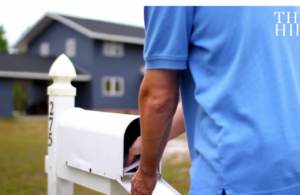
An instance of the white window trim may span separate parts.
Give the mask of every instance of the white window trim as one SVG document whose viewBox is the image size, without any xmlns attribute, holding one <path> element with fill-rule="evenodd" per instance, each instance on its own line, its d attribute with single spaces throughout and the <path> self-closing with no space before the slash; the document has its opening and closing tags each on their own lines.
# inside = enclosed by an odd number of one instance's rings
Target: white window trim
<svg viewBox="0 0 300 195">
<path fill-rule="evenodd" d="M 102 79 L 101 84 L 102 82 L 102 92 L 103 96 L 114 97 L 122 97 L 124 94 L 125 84 L 124 79 L 123 77 L 115 76 L 104 76 Z M 111 90 L 110 92 L 106 91 L 106 81 L 108 81 L 108 79 L 111 83 Z M 117 80 L 120 84 L 120 91 L 116 93 L 115 84 Z"/>
<path fill-rule="evenodd" d="M 119 42 L 103 41 L 102 44 L 102 55 L 104 56 L 111 57 L 120 58 L 124 57 L 125 53 L 125 49 L 124 44 Z M 119 51 L 118 53 L 116 52 Z"/>
<path fill-rule="evenodd" d="M 42 42 L 41 44 L 40 42 L 39 50 L 40 56 L 44 57 L 48 57 L 50 53 L 50 44 L 47 42 Z"/>
<path fill-rule="evenodd" d="M 71 57 L 75 57 L 76 55 L 76 39 L 74 38 L 68 38 L 67 40 L 66 38 L 65 45 L 65 52 L 67 56 L 71 58 Z"/>
</svg>

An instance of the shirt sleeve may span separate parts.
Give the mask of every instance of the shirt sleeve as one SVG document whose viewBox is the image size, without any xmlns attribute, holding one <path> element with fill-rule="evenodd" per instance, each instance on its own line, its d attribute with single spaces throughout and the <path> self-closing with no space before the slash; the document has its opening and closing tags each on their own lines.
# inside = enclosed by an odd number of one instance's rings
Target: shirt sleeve
<svg viewBox="0 0 300 195">
<path fill-rule="evenodd" d="M 176 6 L 165 7 L 161 6 L 155 7 L 150 7 L 146 6 L 144 10 L 145 30 L 146 32 L 144 50 L 144 59 L 146 63 L 146 69 L 177 69 L 182 70 L 187 68 L 187 63 L 189 48 L 189 42 L 192 29 L 193 16 L 194 12 L 194 7 Z"/>
</svg>

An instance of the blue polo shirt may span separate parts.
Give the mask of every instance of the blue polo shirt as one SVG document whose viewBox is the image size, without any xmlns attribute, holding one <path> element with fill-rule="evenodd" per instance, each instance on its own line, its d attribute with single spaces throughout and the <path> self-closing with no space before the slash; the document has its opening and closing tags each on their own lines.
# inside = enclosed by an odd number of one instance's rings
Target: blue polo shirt
<svg viewBox="0 0 300 195">
<path fill-rule="evenodd" d="M 145 18 L 146 40 L 144 50 L 144 57 L 147 69 L 174 69 L 181 70 L 180 85 L 187 134 L 192 163 L 190 170 L 191 183 L 190 190 L 190 195 L 221 195 L 223 188 L 228 195 L 300 195 L 300 189 L 300 17 L 300 7 L 145 7 Z"/>
</svg>

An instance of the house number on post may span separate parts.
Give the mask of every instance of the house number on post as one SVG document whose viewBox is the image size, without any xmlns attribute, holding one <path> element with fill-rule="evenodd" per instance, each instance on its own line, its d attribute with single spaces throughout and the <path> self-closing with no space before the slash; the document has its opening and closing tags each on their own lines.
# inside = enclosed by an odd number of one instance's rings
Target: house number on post
<svg viewBox="0 0 300 195">
<path fill-rule="evenodd" d="M 51 100 L 50 104 L 49 109 L 50 107 L 50 111 L 49 116 L 50 114 L 49 121 L 49 148 L 52 144 L 52 139 L 51 135 L 52 137 L 52 133 L 51 131 L 54 118 L 53 117 L 54 113 L 53 112 L 54 104 Z"/>
</svg>

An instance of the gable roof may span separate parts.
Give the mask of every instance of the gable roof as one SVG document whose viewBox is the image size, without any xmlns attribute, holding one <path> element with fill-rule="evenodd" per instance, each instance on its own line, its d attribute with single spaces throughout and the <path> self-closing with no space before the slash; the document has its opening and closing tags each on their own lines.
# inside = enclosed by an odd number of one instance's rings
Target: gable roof
<svg viewBox="0 0 300 195">
<path fill-rule="evenodd" d="M 40 20 L 27 32 L 26 32 L 14 46 L 14 47 L 23 51 L 27 49 L 27 45 L 40 33 L 49 25 L 54 21 L 57 21 L 69 27 L 90 38 L 95 39 L 114 41 L 128 43 L 143 45 L 144 43 L 144 34 L 145 36 L 144 28 L 106 22 L 95 20 L 78 18 L 57 14 L 52 13 L 48 13 Z"/>
<path fill-rule="evenodd" d="M 143 39 L 145 34 L 144 28 L 141 28 L 124 25 L 106 22 L 94 20 L 77 18 L 68 16 L 60 15 L 61 16 L 70 20 L 94 32 L 110 34 L 123 36 L 134 37 Z"/>
<path fill-rule="evenodd" d="M 0 77 L 11 78 L 25 79 L 48 80 L 52 80 L 48 74 L 51 66 L 56 58 L 54 57 L 41 57 L 30 55 L 10 55 L 6 53 L 0 53 Z M 74 81 L 91 81 L 91 76 L 85 70 L 75 65 L 75 69 L 76 71 L 77 77 L 72 80 Z"/>
</svg>

